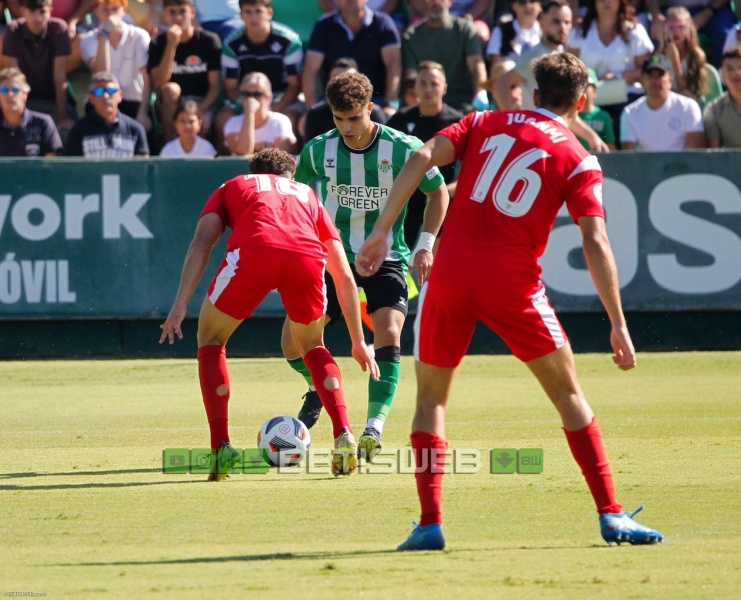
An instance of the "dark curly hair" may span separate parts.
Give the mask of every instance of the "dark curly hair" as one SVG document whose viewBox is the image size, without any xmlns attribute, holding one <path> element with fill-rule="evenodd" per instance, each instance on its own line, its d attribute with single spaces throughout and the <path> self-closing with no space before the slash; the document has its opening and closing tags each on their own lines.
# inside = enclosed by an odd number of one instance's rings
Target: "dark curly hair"
<svg viewBox="0 0 741 600">
<path fill-rule="evenodd" d="M 288 153 L 282 150 L 275 148 L 266 148 L 255 153 L 250 162 L 250 171 L 254 174 L 272 174 L 284 176 L 292 176 L 296 167 L 295 159 Z"/>
<path fill-rule="evenodd" d="M 327 101 L 333 111 L 342 112 L 351 112 L 366 107 L 371 100 L 373 89 L 372 85 L 367 77 L 361 73 L 353 72 L 347 72 L 336 76 L 329 83 L 326 90 L 326 95 Z"/>
</svg>

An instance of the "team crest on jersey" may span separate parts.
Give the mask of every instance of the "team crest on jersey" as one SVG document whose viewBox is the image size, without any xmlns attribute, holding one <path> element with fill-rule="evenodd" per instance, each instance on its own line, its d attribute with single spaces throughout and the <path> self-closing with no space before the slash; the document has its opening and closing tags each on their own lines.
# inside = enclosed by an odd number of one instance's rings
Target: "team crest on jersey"
<svg viewBox="0 0 741 600">
<path fill-rule="evenodd" d="M 331 158 L 326 158 L 325 163 L 325 168 L 334 168 L 335 164 L 335 159 L 330 157 Z"/>
<path fill-rule="evenodd" d="M 393 167 L 391 163 L 388 159 L 383 159 L 378 165 L 378 169 L 383 173 L 387 173 L 391 171 Z"/>
<path fill-rule="evenodd" d="M 274 53 L 278 53 L 282 48 L 280 42 L 276 41 L 271 45 L 271 49 Z"/>
</svg>

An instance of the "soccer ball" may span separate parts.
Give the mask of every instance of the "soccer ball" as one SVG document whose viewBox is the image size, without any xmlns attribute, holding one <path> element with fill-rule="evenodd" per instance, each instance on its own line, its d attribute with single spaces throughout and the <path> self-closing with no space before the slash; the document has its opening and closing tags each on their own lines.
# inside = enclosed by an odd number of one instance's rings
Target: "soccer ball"
<svg viewBox="0 0 741 600">
<path fill-rule="evenodd" d="M 265 422 L 260 429 L 257 437 L 258 447 L 262 452 L 264 458 L 273 466 L 285 467 L 298 465 L 307 453 L 311 441 L 311 437 L 308 429 L 301 421 L 293 417 L 284 415 L 274 417 Z"/>
</svg>

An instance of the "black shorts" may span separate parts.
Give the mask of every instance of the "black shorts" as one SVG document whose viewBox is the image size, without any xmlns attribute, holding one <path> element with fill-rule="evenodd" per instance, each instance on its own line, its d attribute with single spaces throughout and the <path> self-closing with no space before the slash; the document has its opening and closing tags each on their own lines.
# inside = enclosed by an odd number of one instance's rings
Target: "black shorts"
<svg viewBox="0 0 741 600">
<path fill-rule="evenodd" d="M 350 265 L 356 283 L 359 288 L 363 288 L 367 301 L 367 308 L 369 315 L 381 308 L 392 308 L 398 310 L 406 317 L 408 310 L 408 287 L 406 277 L 408 268 L 399 261 L 384 261 L 376 274 L 369 277 L 362 277 L 357 273 L 354 264 Z M 329 325 L 336 323 L 342 315 L 334 283 L 330 275 L 326 272 L 325 277 L 327 288 L 327 315 L 330 319 Z"/>
</svg>

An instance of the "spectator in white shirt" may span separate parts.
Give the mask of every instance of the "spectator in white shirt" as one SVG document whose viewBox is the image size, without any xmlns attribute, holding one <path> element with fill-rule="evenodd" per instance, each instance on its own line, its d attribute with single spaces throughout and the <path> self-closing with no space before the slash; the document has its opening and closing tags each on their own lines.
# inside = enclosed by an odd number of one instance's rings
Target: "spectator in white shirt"
<svg viewBox="0 0 741 600">
<path fill-rule="evenodd" d="M 217 155 L 217 151 L 211 143 L 198 135 L 202 126 L 202 117 L 195 101 L 187 100 L 178 106 L 175 113 L 175 129 L 178 136 L 166 144 L 160 152 L 159 156 L 169 158 L 212 158 Z"/>
</svg>

